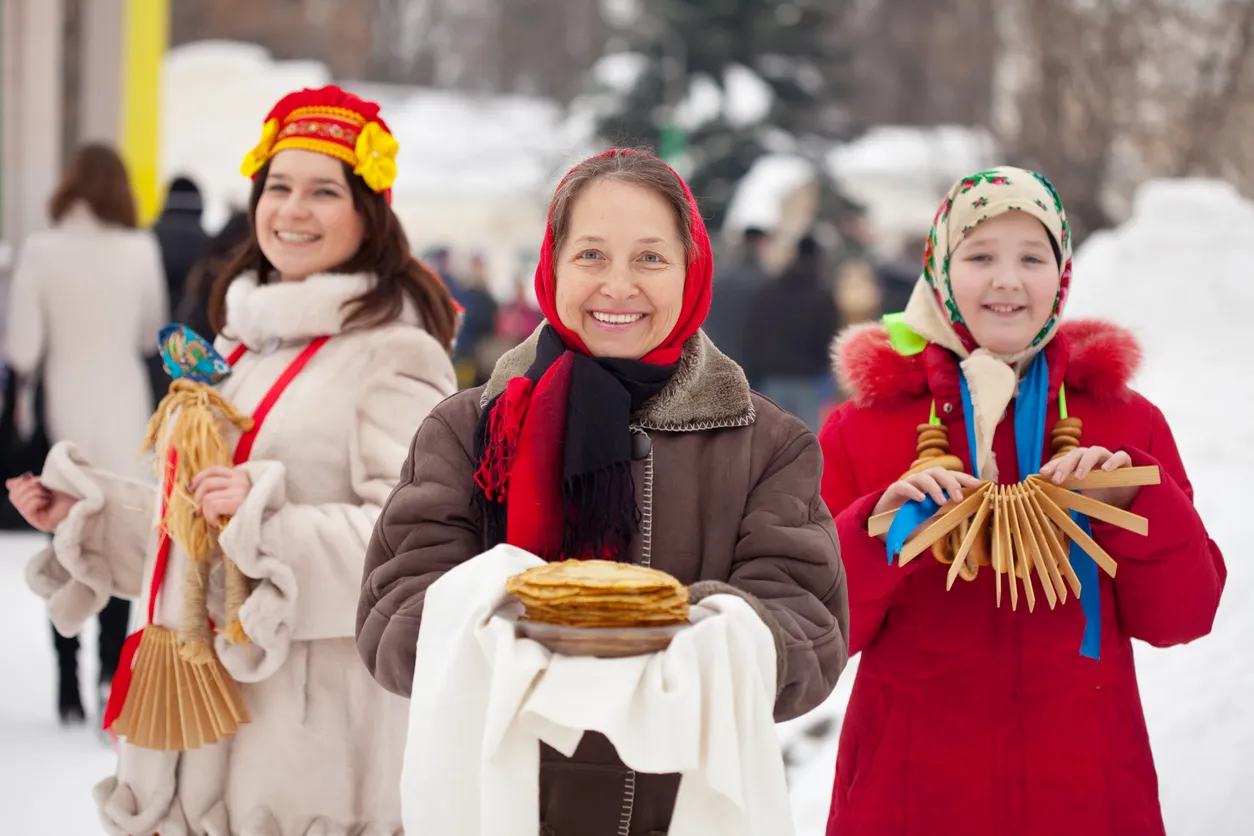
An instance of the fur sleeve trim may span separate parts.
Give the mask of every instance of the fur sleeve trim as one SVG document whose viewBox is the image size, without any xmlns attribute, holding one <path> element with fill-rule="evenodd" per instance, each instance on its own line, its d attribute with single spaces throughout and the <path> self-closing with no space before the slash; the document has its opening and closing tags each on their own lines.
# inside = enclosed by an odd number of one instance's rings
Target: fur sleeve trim
<svg viewBox="0 0 1254 836">
<path fill-rule="evenodd" d="M 31 590 L 46 600 L 51 620 L 59 633 L 66 636 L 78 635 L 85 621 L 102 609 L 115 587 L 108 563 L 100 558 L 102 534 L 101 516 L 105 503 L 104 491 L 87 472 L 88 462 L 71 443 L 63 442 L 52 447 L 40 478 L 49 488 L 69 494 L 79 499 L 54 532 L 51 544 L 32 558 L 27 567 L 26 578 Z"/>
<path fill-rule="evenodd" d="M 256 461 L 240 465 L 252 480 L 252 487 L 240 508 L 220 534 L 219 541 L 222 551 L 236 563 L 245 575 L 258 582 L 240 610 L 240 621 L 251 642 L 244 645 L 233 645 L 220 635 L 216 638 L 216 648 L 225 667 L 238 682 L 254 682 L 268 678 L 284 664 L 290 651 L 292 629 L 296 616 L 298 586 L 294 572 L 278 557 L 277 538 L 267 525 L 272 515 L 286 503 L 285 467 L 277 461 Z"/>
</svg>

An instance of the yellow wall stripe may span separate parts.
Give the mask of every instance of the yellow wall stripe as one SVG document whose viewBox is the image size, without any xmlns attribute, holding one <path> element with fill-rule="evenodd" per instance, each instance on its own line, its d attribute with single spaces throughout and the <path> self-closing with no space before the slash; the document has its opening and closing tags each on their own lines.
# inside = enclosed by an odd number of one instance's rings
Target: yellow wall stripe
<svg viewBox="0 0 1254 836">
<path fill-rule="evenodd" d="M 169 0 L 126 0 L 123 52 L 122 113 L 120 124 L 122 154 L 130 170 L 141 224 L 146 226 L 155 219 L 160 209 L 162 186 L 160 177 L 161 69 L 169 38 Z"/>
</svg>

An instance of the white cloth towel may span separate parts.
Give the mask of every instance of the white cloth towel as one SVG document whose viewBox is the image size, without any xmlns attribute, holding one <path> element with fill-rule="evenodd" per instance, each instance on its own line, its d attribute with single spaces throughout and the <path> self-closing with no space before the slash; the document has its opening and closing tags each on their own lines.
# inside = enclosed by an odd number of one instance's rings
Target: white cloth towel
<svg viewBox="0 0 1254 836">
<path fill-rule="evenodd" d="M 790 836 L 794 833 L 781 750 L 773 721 L 776 659 L 771 632 L 744 601 L 731 595 L 713 595 L 691 608 L 694 626 L 678 633 L 667 650 L 645 656 L 616 659 L 572 658 L 554 655 L 535 641 L 515 637 L 514 626 L 495 612 L 509 599 L 504 588 L 507 577 L 543 563 L 537 556 L 503 544 L 449 571 L 427 590 L 418 644 L 408 732 L 401 782 L 403 821 L 407 833 L 446 833 L 461 836 L 536 836 L 539 824 L 539 773 L 541 740 L 569 757 L 587 729 L 606 735 L 628 767 L 643 773 L 678 773 L 682 776 L 669 836 Z"/>
</svg>

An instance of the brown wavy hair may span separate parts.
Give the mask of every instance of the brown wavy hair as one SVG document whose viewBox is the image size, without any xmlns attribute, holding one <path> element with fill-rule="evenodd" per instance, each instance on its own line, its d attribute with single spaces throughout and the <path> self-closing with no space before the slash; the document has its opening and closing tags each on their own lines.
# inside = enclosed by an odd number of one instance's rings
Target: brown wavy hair
<svg viewBox="0 0 1254 836">
<path fill-rule="evenodd" d="M 344 263 L 328 272 L 347 273 L 372 273 L 378 280 L 371 289 L 345 303 L 349 311 L 344 325 L 368 327 L 385 324 L 400 317 L 407 299 L 414 305 L 426 330 L 450 350 L 456 333 L 456 308 L 451 295 L 441 279 L 414 257 L 399 219 L 382 194 L 375 193 L 348 166 L 342 164 L 356 210 L 363 220 L 364 236 L 359 250 Z M 226 268 L 216 276 L 209 298 L 209 318 L 214 329 L 220 333 L 226 324 L 226 296 L 229 285 L 241 274 L 251 271 L 262 285 L 275 280 L 275 269 L 262 252 L 256 234 L 256 208 L 263 191 L 269 170 L 268 162 L 257 174 L 249 196 L 249 238 L 236 249 Z"/>
<path fill-rule="evenodd" d="M 97 219 L 107 224 L 127 228 L 135 228 L 137 224 L 137 212 L 134 198 L 125 164 L 114 149 L 102 143 L 89 143 L 78 148 L 70 161 L 62 178 L 48 205 L 48 212 L 53 222 L 59 222 L 74 203 L 81 201 L 86 203 Z"/>
</svg>

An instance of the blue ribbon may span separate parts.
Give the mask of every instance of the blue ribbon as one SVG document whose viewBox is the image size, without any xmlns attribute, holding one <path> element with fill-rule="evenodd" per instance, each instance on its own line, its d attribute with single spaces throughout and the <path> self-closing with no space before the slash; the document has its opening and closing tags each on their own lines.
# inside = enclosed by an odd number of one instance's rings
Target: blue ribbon
<svg viewBox="0 0 1254 836">
<path fill-rule="evenodd" d="M 1048 402 L 1049 370 L 1044 353 L 1037 353 L 1020 385 L 1015 408 L 1015 436 L 1017 460 L 1020 478 L 1039 473 L 1041 453 L 1044 447 L 1046 411 Z M 1069 559 L 1081 584 L 1080 602 L 1085 618 L 1085 628 L 1080 651 L 1084 657 L 1100 659 L 1101 617 L 1100 591 L 1096 562 L 1073 540 L 1070 545 Z M 894 517 L 887 538 L 888 563 L 900 553 L 909 534 L 940 509 L 933 499 L 905 502 Z M 960 375 L 960 387 L 970 453 L 972 474 L 978 478 L 977 448 L 970 391 L 964 375 Z M 1071 512 L 1072 517 L 1083 531 L 1091 536 L 1091 527 L 1087 516 Z"/>
<path fill-rule="evenodd" d="M 891 565 L 895 556 L 900 554 L 909 535 L 920 525 L 936 513 L 940 507 L 930 496 L 921 501 L 910 500 L 903 504 L 894 516 L 886 537 L 888 562 Z"/>
<path fill-rule="evenodd" d="M 1085 625 L 1080 652 L 1082 656 L 1100 661 L 1101 637 L 1101 599 L 1097 563 L 1073 540 L 1070 545 L 1069 556 L 1073 568 L 1081 585 L 1080 601 L 1085 618 Z M 1093 536 L 1089 518 L 1072 510 L 1071 517 L 1088 536 Z"/>
</svg>

